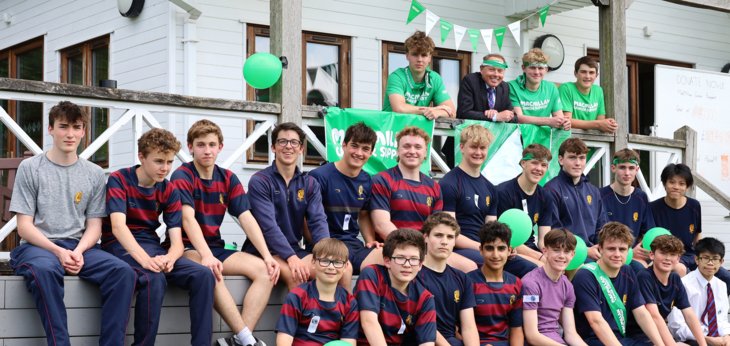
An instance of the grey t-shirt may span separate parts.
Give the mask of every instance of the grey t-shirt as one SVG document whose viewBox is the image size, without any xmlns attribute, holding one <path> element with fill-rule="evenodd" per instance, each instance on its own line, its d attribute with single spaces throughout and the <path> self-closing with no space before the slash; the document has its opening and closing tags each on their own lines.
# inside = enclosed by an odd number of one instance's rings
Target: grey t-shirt
<svg viewBox="0 0 730 346">
<path fill-rule="evenodd" d="M 96 218 L 106 216 L 105 205 L 105 176 L 103 170 L 97 165 L 80 158 L 75 163 L 68 166 L 61 166 L 50 161 L 44 153 L 22 161 L 18 168 L 10 205 L 11 212 L 33 216 L 35 227 L 50 240 L 56 239 L 71 238 L 80 239 L 85 228 L 86 218 Z"/>
</svg>

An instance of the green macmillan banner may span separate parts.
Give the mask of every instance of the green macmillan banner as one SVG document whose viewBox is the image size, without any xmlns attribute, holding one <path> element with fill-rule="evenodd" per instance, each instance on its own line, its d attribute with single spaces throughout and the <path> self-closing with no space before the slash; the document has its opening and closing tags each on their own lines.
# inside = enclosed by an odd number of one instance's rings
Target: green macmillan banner
<svg viewBox="0 0 730 346">
<path fill-rule="evenodd" d="M 403 114 L 392 112 L 332 107 L 328 107 L 325 117 L 325 127 L 327 155 L 327 161 L 332 162 L 339 160 L 343 154 L 342 145 L 346 129 L 357 122 L 363 122 L 377 133 L 378 139 L 371 157 L 364 167 L 365 171 L 372 175 L 393 167 L 397 164 L 397 144 L 396 135 L 399 131 L 408 126 L 416 126 L 422 129 L 433 139 L 434 122 L 420 115 Z M 432 144 L 428 144 L 426 158 L 420 170 L 425 174 L 429 174 L 431 169 L 430 150 Z"/>
<path fill-rule="evenodd" d="M 545 126 L 540 126 L 529 124 L 497 123 L 473 120 L 467 120 L 455 128 L 456 144 L 463 129 L 472 124 L 479 124 L 490 130 L 494 136 L 494 140 L 490 146 L 487 159 L 482 169 L 483 174 L 495 184 L 497 184 L 512 178 L 520 173 L 519 163 L 522 149 L 532 143 L 540 143 L 551 151 L 553 158 L 549 164 L 548 171 L 539 184 L 543 185 L 559 173 L 558 152 L 560 145 L 571 135 L 570 131 L 558 130 Z M 461 160 L 461 153 L 458 145 L 455 145 L 455 161 L 457 165 Z M 507 156 L 499 155 L 504 152 L 512 154 Z M 491 158 L 500 158 L 494 160 Z"/>
</svg>

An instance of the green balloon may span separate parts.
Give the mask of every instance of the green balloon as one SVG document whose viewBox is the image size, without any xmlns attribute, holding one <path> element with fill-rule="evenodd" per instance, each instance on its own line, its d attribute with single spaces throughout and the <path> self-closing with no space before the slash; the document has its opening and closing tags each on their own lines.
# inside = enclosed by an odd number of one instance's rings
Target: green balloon
<svg viewBox="0 0 730 346">
<path fill-rule="evenodd" d="M 333 340 L 335 341 L 331 341 L 323 345 L 326 346 L 352 346 L 348 342 L 340 340 Z"/>
<path fill-rule="evenodd" d="M 498 221 L 507 225 L 511 231 L 511 237 L 510 246 L 514 248 L 525 243 L 529 238 L 532 232 L 532 223 L 529 215 L 522 210 L 514 208 L 516 209 L 510 209 L 502 213 L 499 218 Z"/>
<path fill-rule="evenodd" d="M 274 85 L 279 79 L 282 73 L 282 64 L 279 58 L 269 53 L 255 53 L 246 59 L 243 70 L 244 79 L 248 84 L 257 89 L 265 89 Z"/>
<path fill-rule="evenodd" d="M 671 232 L 665 228 L 659 227 L 654 227 L 645 233 L 642 242 L 642 247 L 648 251 L 651 251 L 651 243 L 657 236 L 662 235 L 671 235 Z"/>
<path fill-rule="evenodd" d="M 627 255 L 627 258 L 625 264 L 628 265 L 630 264 L 633 258 L 634 253 L 633 248 L 629 248 Z"/>
<path fill-rule="evenodd" d="M 588 253 L 588 249 L 586 244 L 583 239 L 574 235 L 576 239 L 576 247 L 574 256 L 566 268 L 566 270 L 574 270 L 579 268 L 585 261 Z"/>
</svg>

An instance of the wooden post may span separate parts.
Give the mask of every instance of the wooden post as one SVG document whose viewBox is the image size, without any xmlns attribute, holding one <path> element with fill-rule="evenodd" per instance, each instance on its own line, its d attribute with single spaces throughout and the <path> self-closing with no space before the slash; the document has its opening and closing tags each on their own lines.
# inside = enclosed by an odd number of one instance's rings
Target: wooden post
<svg viewBox="0 0 730 346">
<path fill-rule="evenodd" d="M 302 23 L 302 0 L 270 0 L 270 52 L 277 56 L 285 56 L 288 61 L 288 67 L 283 70 L 281 78 L 271 89 L 271 102 L 281 104 L 281 113 L 279 117 L 279 122 L 293 122 L 301 126 L 302 92 Z"/>
<path fill-rule="evenodd" d="M 626 0 L 611 0 L 608 6 L 599 6 L 599 33 L 601 85 L 604 91 L 606 111 L 607 116 L 615 118 L 618 124 L 618 129 L 611 149 L 613 152 L 627 147 L 628 143 L 629 124 L 628 103 L 627 69 L 626 62 L 626 19 L 625 12 Z"/>
<path fill-rule="evenodd" d="M 685 140 L 686 146 L 683 151 L 682 162 L 690 168 L 692 172 L 697 173 L 697 136 L 697 132 L 688 126 L 684 126 L 674 132 L 674 139 L 681 140 Z M 688 191 L 687 195 L 694 198 L 696 192 L 694 184 Z"/>
</svg>

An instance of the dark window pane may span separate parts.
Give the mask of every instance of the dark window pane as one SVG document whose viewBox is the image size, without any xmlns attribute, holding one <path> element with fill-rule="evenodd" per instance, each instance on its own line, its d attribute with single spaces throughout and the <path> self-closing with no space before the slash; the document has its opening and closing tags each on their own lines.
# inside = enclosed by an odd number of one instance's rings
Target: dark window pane
<svg viewBox="0 0 730 346">
<path fill-rule="evenodd" d="M 5 77 L 5 78 L 9 77 L 9 61 L 6 57 L 6 59 L 0 59 L 0 77 Z"/>
<path fill-rule="evenodd" d="M 108 46 L 103 46 L 92 50 L 92 86 L 99 86 L 99 81 L 108 79 L 109 61 L 109 51 Z"/>
<path fill-rule="evenodd" d="M 38 80 L 43 80 L 43 51 L 41 47 L 17 55 L 17 79 Z"/>
<path fill-rule="evenodd" d="M 42 111 L 42 103 L 30 102 L 19 102 L 17 104 L 17 109 L 16 120 L 18 124 L 35 143 L 42 147 L 43 126 Z M 29 150 L 16 138 L 16 149 L 15 153 L 16 157 L 21 157 L 24 151 Z"/>
<path fill-rule="evenodd" d="M 84 84 L 84 78 L 83 74 L 84 70 L 83 61 L 83 55 L 75 55 L 77 56 L 68 57 L 68 67 L 67 65 L 68 82 L 69 84 L 82 85 Z"/>
<path fill-rule="evenodd" d="M 256 53 L 269 53 L 270 49 L 270 38 L 265 36 L 255 36 L 255 43 L 254 47 Z M 266 102 L 270 102 L 270 89 L 255 89 L 255 101 Z M 267 144 L 264 144 L 265 151 L 269 148 L 265 148 Z M 257 145 L 257 153 L 259 145 Z"/>
<path fill-rule="evenodd" d="M 8 141 L 9 131 L 4 124 L 0 123 L 0 158 L 5 158 L 10 157 L 8 145 Z M 0 59 L 0 77 L 9 77 L 9 61 L 6 57 L 6 59 Z M 8 100 L 0 100 L 0 105 L 7 113 L 8 109 Z"/>
</svg>

